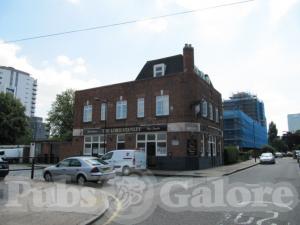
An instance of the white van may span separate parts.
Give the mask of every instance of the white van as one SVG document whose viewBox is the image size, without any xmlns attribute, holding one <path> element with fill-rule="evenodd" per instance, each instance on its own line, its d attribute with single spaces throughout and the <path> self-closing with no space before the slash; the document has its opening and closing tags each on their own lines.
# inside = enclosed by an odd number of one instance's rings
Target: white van
<svg viewBox="0 0 300 225">
<path fill-rule="evenodd" d="M 135 171 L 144 170 L 146 169 L 146 155 L 145 151 L 141 150 L 133 150 L 127 149 L 125 150 L 114 150 L 109 152 L 104 155 L 103 155 L 101 159 L 109 163 L 109 165 L 113 166 L 116 172 L 122 173 L 124 175 L 128 175 L 133 172 Z"/>
<path fill-rule="evenodd" d="M 11 162 L 19 162 L 20 157 L 22 157 L 23 148 L 13 148 L 11 149 L 0 149 L 0 156 L 3 160 Z"/>
</svg>

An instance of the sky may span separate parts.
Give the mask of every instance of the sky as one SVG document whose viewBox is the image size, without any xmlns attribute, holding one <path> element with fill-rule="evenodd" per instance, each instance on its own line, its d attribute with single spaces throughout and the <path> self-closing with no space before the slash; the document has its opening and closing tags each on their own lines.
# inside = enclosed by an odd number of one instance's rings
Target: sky
<svg viewBox="0 0 300 225">
<path fill-rule="evenodd" d="M 224 7 L 150 21 L 146 21 L 103 29 L 70 34 L 62 36 L 11 43 L 5 43 L 9 41 L 34 36 L 133 20 L 208 7 L 238 1 L 236 0 L 76 0 L 10 0 L 0 2 L 0 65 L 13 67 L 28 72 L 38 80 L 38 89 L 36 115 L 46 118 L 56 95 L 69 88 L 77 90 L 134 80 L 146 61 L 178 54 L 182 54 L 182 49 L 185 43 L 191 43 L 195 52 L 195 63 L 199 69 L 208 74 L 214 86 L 222 95 L 222 99 L 227 99 L 235 92 L 246 91 L 256 95 L 265 103 L 265 110 L 268 123 L 272 121 L 276 123 L 280 135 L 287 130 L 287 114 L 300 112 L 300 59 L 300 0 L 257 0 L 233 6 Z"/>
</svg>

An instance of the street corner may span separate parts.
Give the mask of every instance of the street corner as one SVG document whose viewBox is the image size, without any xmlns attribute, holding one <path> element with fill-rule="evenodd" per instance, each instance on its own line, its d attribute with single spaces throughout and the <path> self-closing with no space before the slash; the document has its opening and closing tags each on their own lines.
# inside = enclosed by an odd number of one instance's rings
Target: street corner
<svg viewBox="0 0 300 225">
<path fill-rule="evenodd" d="M 5 224 L 87 224 L 103 215 L 109 207 L 108 196 L 105 192 L 100 189 L 86 186 L 72 185 L 61 182 L 61 183 L 32 181 L 26 180 L 10 178 L 0 182 L 0 201 L 2 206 L 0 210 L 1 220 L 8 222 Z"/>
</svg>

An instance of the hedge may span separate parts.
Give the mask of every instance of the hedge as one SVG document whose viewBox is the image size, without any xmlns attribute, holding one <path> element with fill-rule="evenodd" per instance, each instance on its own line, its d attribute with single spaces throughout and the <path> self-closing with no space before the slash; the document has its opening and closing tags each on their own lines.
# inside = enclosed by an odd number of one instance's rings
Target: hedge
<svg viewBox="0 0 300 225">
<path fill-rule="evenodd" d="M 224 148 L 224 164 L 226 165 L 236 163 L 238 162 L 239 154 L 239 150 L 234 146 L 229 146 Z"/>
</svg>

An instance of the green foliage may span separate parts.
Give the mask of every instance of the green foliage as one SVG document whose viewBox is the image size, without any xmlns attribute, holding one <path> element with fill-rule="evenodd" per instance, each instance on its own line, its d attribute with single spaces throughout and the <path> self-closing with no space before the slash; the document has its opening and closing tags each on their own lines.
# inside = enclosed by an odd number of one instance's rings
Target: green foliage
<svg viewBox="0 0 300 225">
<path fill-rule="evenodd" d="M 224 161 L 225 165 L 232 164 L 238 162 L 239 152 L 239 150 L 234 146 L 229 146 L 225 148 L 224 149 Z"/>
<path fill-rule="evenodd" d="M 272 121 L 269 125 L 268 136 L 268 140 L 269 144 L 272 144 L 275 139 L 277 139 L 278 131 L 275 123 Z"/>
<path fill-rule="evenodd" d="M 17 140 L 28 134 L 28 119 L 25 114 L 25 108 L 18 99 L 14 98 L 13 94 L 7 93 L 0 93 L 0 144 L 17 144 Z"/>
<path fill-rule="evenodd" d="M 69 89 L 58 95 L 57 94 L 55 102 L 52 104 L 51 109 L 48 114 L 47 124 L 48 130 L 49 128 L 51 138 L 57 140 L 61 140 L 68 141 L 72 139 L 73 120 L 74 110 L 74 91 L 71 89 Z"/>
<path fill-rule="evenodd" d="M 294 150 L 297 145 L 300 146 L 300 134 L 294 133 L 288 132 L 282 136 L 282 139 L 287 145 L 289 149 L 290 150 Z"/>
<path fill-rule="evenodd" d="M 274 154 L 276 151 L 277 150 L 270 145 L 264 145 L 261 150 L 263 152 L 261 153 L 270 152 Z"/>
<path fill-rule="evenodd" d="M 249 160 L 252 154 L 252 151 L 248 151 L 246 152 L 239 152 L 239 155 L 238 160 L 241 161 L 245 161 Z"/>
<path fill-rule="evenodd" d="M 295 150 L 300 150 L 300 144 L 295 146 Z"/>
<path fill-rule="evenodd" d="M 273 149 L 274 147 L 276 151 L 281 152 L 287 152 L 289 149 L 286 143 L 282 140 L 277 138 L 278 139 L 273 140 L 272 145 Z"/>
</svg>

